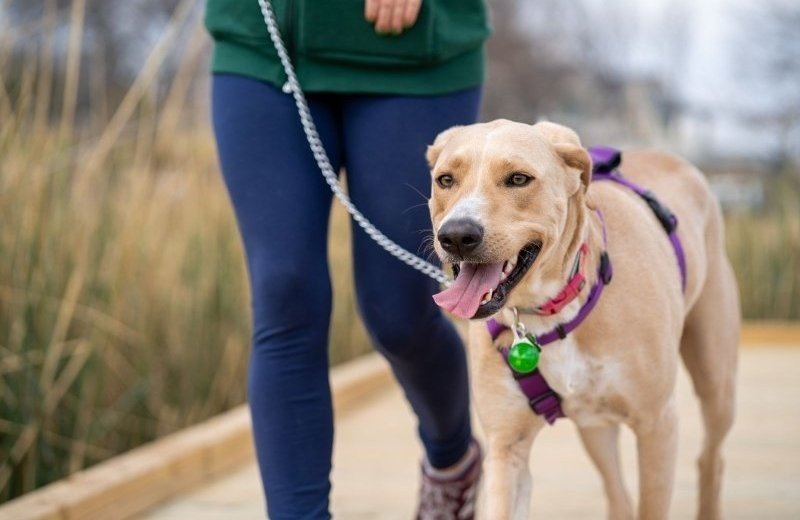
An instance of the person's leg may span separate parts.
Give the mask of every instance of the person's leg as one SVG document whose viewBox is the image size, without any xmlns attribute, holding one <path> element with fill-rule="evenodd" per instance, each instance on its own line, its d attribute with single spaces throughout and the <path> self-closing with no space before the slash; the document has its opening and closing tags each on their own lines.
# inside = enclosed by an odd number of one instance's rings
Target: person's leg
<svg viewBox="0 0 800 520">
<path fill-rule="evenodd" d="M 432 301 L 431 295 L 439 290 L 437 283 L 390 256 L 360 230 L 353 232 L 355 276 L 359 307 L 368 329 L 378 348 L 388 359 L 419 420 L 419 431 L 430 464 L 435 468 L 445 468 L 459 461 L 467 451 L 471 438 L 468 383 L 464 349 L 457 332 Z M 478 88 L 442 96 L 366 96 L 349 98 L 343 105 L 343 144 L 350 194 L 361 211 L 385 234 L 410 251 L 425 255 L 424 241 L 430 234 L 430 221 L 426 202 L 430 189 L 430 178 L 425 156 L 426 146 L 432 142 L 438 133 L 454 125 L 474 123 L 481 98 Z"/>
<path fill-rule="evenodd" d="M 251 287 L 253 322 L 253 339 L 248 386 L 256 449 L 270 517 L 274 520 L 329 518 L 328 502 L 333 430 L 327 352 L 331 291 L 327 261 L 327 229 L 331 195 L 319 172 L 303 135 L 291 97 L 265 83 L 235 75 L 215 75 L 213 83 L 213 120 L 220 162 L 246 251 Z M 334 166 L 338 166 L 340 157 L 336 116 L 324 99 L 310 97 L 311 110 Z"/>
</svg>

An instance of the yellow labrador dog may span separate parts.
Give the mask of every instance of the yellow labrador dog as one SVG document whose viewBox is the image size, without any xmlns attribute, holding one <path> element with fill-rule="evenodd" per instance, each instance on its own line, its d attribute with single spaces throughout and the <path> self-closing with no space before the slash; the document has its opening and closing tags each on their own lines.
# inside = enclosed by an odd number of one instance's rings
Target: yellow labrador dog
<svg viewBox="0 0 800 520">
<path fill-rule="evenodd" d="M 499 349 L 513 343 L 508 329 L 493 341 L 482 318 L 491 317 L 511 328 L 517 319 L 511 309 L 535 309 L 554 298 L 574 274 L 578 257 L 585 282 L 575 299 L 551 316 L 520 312 L 518 320 L 533 334 L 540 334 L 575 318 L 597 280 L 602 252 L 607 251 L 615 274 L 592 311 L 573 332 L 542 348 L 538 368 L 550 386 L 560 397 L 564 414 L 576 423 L 588 454 L 600 472 L 609 503 L 609 518 L 667 519 L 675 470 L 677 424 L 674 391 L 679 354 L 686 366 L 701 404 L 706 433 L 699 461 L 699 519 L 719 519 L 722 470 L 721 445 L 733 422 L 739 324 L 738 290 L 725 252 L 721 211 L 701 173 L 689 163 L 670 155 L 649 151 L 627 152 L 620 173 L 652 191 L 679 219 L 678 235 L 685 251 L 686 277 L 684 290 L 675 253 L 660 222 L 642 198 L 624 186 L 609 182 L 591 182 L 592 160 L 574 131 L 554 123 L 522 124 L 499 119 L 489 123 L 453 128 L 439 135 L 427 153 L 433 179 L 430 207 L 437 255 L 459 273 L 455 283 L 436 297 L 438 303 L 458 316 L 469 319 L 469 353 L 475 403 L 487 439 L 483 517 L 491 520 L 528 518 L 531 484 L 528 461 L 532 441 L 546 422 L 531 409 Z M 617 443 L 620 423 L 629 426 L 637 438 L 640 493 L 636 516 L 621 475 Z"/>
</svg>

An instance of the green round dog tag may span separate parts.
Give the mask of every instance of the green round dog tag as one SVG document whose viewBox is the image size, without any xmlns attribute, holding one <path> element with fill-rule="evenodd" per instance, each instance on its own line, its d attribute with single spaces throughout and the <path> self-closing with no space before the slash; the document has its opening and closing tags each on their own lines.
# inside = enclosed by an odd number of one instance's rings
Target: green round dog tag
<svg viewBox="0 0 800 520">
<path fill-rule="evenodd" d="M 521 374 L 527 374 L 533 372 L 537 367 L 540 355 L 540 347 L 528 337 L 524 337 L 512 345 L 508 352 L 507 359 L 509 364 L 513 370 Z"/>
</svg>

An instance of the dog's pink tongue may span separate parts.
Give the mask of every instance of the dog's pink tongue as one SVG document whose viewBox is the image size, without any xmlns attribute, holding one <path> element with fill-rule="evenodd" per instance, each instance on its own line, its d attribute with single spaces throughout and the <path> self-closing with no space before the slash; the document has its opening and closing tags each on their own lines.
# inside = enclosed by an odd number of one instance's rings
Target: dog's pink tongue
<svg viewBox="0 0 800 520">
<path fill-rule="evenodd" d="M 493 289 L 499 284 L 503 263 L 494 264 L 475 264 L 463 263 L 456 279 L 450 287 L 433 296 L 434 301 L 441 307 L 462 318 L 469 319 L 474 315 L 480 305 L 481 300 L 484 294 Z"/>
</svg>

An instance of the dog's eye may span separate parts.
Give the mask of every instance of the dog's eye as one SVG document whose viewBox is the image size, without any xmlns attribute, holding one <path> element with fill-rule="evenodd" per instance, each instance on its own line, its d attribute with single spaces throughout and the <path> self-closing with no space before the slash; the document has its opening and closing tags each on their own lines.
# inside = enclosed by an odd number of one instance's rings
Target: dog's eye
<svg viewBox="0 0 800 520">
<path fill-rule="evenodd" d="M 514 172 L 507 177 L 505 182 L 506 186 L 511 187 L 520 187 L 525 186 L 533 180 L 532 176 L 522 173 L 518 172 Z"/>
<path fill-rule="evenodd" d="M 452 174 L 442 174 L 436 178 L 436 182 L 440 187 L 445 189 L 449 188 L 453 185 L 454 181 Z"/>
</svg>

